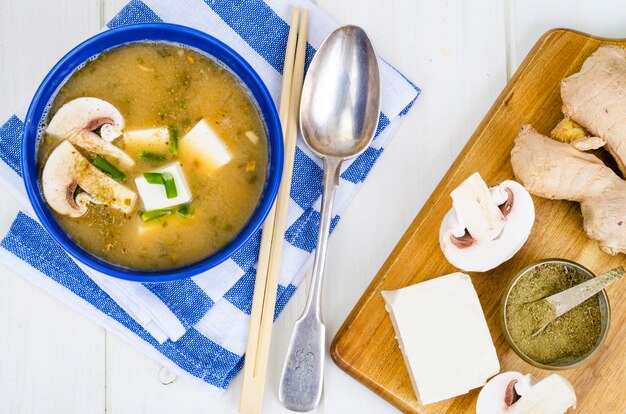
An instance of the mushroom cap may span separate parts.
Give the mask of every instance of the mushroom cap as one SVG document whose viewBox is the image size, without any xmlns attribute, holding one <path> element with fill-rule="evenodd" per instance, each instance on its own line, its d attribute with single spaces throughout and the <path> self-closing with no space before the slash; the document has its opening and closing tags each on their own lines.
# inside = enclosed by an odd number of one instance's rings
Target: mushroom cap
<svg viewBox="0 0 626 414">
<path fill-rule="evenodd" d="M 501 209 L 505 209 L 505 224 L 500 234 L 492 240 L 474 240 L 466 230 L 465 226 L 454 208 L 448 211 L 442 222 L 439 236 L 440 246 L 447 260 L 461 270 L 481 272 L 491 270 L 512 257 L 523 245 L 526 241 L 534 224 L 535 214 L 533 201 L 527 190 L 520 184 L 510 179 L 490 189 L 494 203 L 499 204 Z"/>
<path fill-rule="evenodd" d="M 86 150 L 97 154 L 110 156 L 118 160 L 127 167 L 132 167 L 136 162 L 122 150 L 110 142 L 120 136 L 124 125 L 124 119 L 121 113 L 110 103 L 101 99 L 89 97 L 83 97 L 72 100 L 61 107 L 52 118 L 46 130 L 47 134 L 54 138 L 65 139 Z M 101 135 L 94 132 L 99 126 Z"/>
<path fill-rule="evenodd" d="M 127 214 L 135 208 L 137 197 L 136 193 L 113 179 L 95 167 L 68 141 L 64 141 L 54 149 L 46 161 L 42 173 L 42 185 L 44 197 L 50 207 L 58 213 L 72 217 L 79 217 L 87 213 L 87 206 L 89 202 L 108 205 Z M 85 192 L 77 195 L 76 191 L 79 186 Z"/>
<path fill-rule="evenodd" d="M 522 396 L 528 393 L 528 392 L 536 382 L 534 378 L 529 374 L 525 375 L 519 372 L 514 371 L 510 371 L 499 374 L 490 379 L 480 392 L 476 404 L 476 414 L 508 414 L 508 408 L 512 405 Z"/>
<path fill-rule="evenodd" d="M 88 206 L 84 203 L 77 203 L 75 199 L 75 192 L 77 188 L 76 178 L 72 170 L 69 166 L 74 165 L 81 156 L 75 148 L 67 141 L 63 141 L 60 145 L 55 148 L 47 159 L 42 172 L 42 184 L 44 197 L 50 207 L 58 213 L 72 217 L 79 217 L 85 214 Z"/>
<path fill-rule="evenodd" d="M 92 131 L 106 124 L 110 124 L 114 126 L 119 130 L 124 129 L 124 118 L 117 108 L 108 102 L 98 98 L 88 97 L 82 97 L 73 100 L 65 104 L 59 109 L 51 120 L 46 129 L 46 133 L 55 138 L 65 139 L 79 130 Z"/>
</svg>

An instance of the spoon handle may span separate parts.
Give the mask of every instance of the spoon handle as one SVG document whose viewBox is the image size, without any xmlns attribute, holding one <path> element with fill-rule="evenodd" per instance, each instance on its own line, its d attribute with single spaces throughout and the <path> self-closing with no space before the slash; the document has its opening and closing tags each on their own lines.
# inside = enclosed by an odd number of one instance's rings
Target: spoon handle
<svg viewBox="0 0 626 414">
<path fill-rule="evenodd" d="M 556 310 L 556 316 L 557 318 L 599 292 L 609 285 L 621 278 L 624 273 L 624 267 L 618 267 L 603 274 L 566 290 L 553 295 L 545 299 L 554 305 Z"/>
<path fill-rule="evenodd" d="M 316 407 L 320 400 L 322 391 L 325 350 L 325 328 L 321 316 L 321 295 L 323 276 L 326 258 L 327 243 L 331 225 L 333 203 L 336 189 L 338 185 L 341 160 L 330 158 L 324 158 L 323 190 L 321 204 L 319 232 L 311 280 L 311 285 L 303 314 L 296 322 L 292 334 L 283 369 L 279 389 L 279 398 L 286 408 L 296 411 L 309 411 Z"/>
</svg>

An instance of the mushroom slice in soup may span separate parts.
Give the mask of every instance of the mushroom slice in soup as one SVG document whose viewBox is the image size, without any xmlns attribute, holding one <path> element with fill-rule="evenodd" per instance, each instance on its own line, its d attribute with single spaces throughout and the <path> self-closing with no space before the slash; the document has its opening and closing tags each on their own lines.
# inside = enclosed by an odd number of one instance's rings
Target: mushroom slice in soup
<svg viewBox="0 0 626 414">
<path fill-rule="evenodd" d="M 114 145 L 109 141 L 118 137 L 124 127 L 124 118 L 117 108 L 108 102 L 97 98 L 85 97 L 72 100 L 61 107 L 54 116 L 46 129 L 46 133 L 54 138 L 65 139 L 78 146 L 88 151 L 103 155 L 107 155 L 118 160 L 127 167 L 132 167 L 136 162 L 122 150 Z M 106 139 L 93 131 L 105 126 L 104 130 Z"/>
<path fill-rule="evenodd" d="M 44 197 L 51 208 L 61 214 L 73 217 L 80 217 L 87 212 L 89 202 L 104 204 L 121 211 L 126 214 L 132 212 L 135 206 L 137 198 L 137 194 L 96 168 L 68 141 L 64 141 L 56 147 L 47 160 L 42 173 L 42 184 Z M 77 195 L 76 190 L 80 187 L 87 195 Z"/>
</svg>

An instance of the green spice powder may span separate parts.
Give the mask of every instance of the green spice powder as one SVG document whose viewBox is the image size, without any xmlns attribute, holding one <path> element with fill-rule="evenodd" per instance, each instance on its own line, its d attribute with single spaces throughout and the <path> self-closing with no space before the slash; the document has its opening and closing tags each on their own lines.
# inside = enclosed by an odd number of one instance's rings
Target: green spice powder
<svg viewBox="0 0 626 414">
<path fill-rule="evenodd" d="M 533 360 L 548 365 L 579 358 L 593 349 L 601 335 L 601 312 L 598 294 L 592 297 L 555 320 L 548 325 L 545 330 L 535 337 L 530 336 L 545 324 L 555 312 L 553 306 L 545 302 L 534 302 L 577 285 L 585 281 L 585 276 L 574 269 L 563 265 L 553 264 L 544 264 L 534 268 L 518 280 L 511 290 L 506 308 L 506 321 L 509 333 L 513 341 L 523 353 Z"/>
</svg>

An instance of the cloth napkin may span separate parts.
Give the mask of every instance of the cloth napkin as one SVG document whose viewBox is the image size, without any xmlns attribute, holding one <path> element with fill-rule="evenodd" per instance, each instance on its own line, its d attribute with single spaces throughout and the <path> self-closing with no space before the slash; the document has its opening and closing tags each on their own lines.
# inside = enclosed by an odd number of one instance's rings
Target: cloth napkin
<svg viewBox="0 0 626 414">
<path fill-rule="evenodd" d="M 76 262 L 61 249 L 39 224 L 29 204 L 21 178 L 20 147 L 24 116 L 23 111 L 11 117 L 0 129 L 0 180 L 17 200 L 21 210 L 11 213 L 9 230 L 0 236 L 0 261 L 110 330 L 115 332 L 156 360 L 184 376 L 202 381 L 215 394 L 222 393 L 242 366 L 256 272 L 255 268 L 260 242 L 260 232 L 223 264 L 191 279 L 161 283 L 142 283 L 128 282 L 103 275 Z M 178 0 L 175 4 L 166 0 L 132 0 L 107 25 L 107 30 L 134 23 L 167 22 L 189 26 L 210 34 L 232 47 L 251 64 L 266 84 L 277 104 L 280 91 L 281 76 L 292 5 L 309 8 L 309 43 L 307 47 L 307 65 L 323 39 L 339 25 L 306 0 Z M 280 313 L 312 263 L 312 254 L 316 244 L 320 205 L 322 169 L 320 160 L 299 140 L 296 151 L 283 261 L 279 282 L 275 317 Z M 382 91 L 382 108 L 375 140 L 364 153 L 344 165 L 338 190 L 332 227 L 336 226 L 341 214 L 381 154 L 394 128 L 411 107 L 421 91 L 386 62 L 380 60 Z"/>
</svg>

